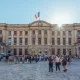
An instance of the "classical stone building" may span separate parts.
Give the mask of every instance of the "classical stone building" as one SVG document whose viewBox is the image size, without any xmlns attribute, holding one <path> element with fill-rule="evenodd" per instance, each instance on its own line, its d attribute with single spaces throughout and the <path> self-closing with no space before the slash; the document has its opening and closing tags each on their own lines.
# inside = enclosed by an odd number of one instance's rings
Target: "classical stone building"
<svg viewBox="0 0 80 80">
<path fill-rule="evenodd" d="M 72 55 L 76 55 L 77 52 L 76 47 L 74 43 L 75 43 L 79 40 L 80 34 L 80 24 L 77 23 L 73 24 L 64 24 L 60 27 L 59 28 L 57 24 L 51 24 L 47 22 L 40 20 L 36 21 L 35 21 L 29 24 L 0 24 L 0 43 L 6 44 L 4 45 L 6 46 L 1 45 L 0 48 L 0 53 L 4 53 L 5 52 L 6 54 L 11 53 L 15 55 L 21 55 L 26 54 L 24 55 L 31 54 L 49 54 L 47 55 L 54 54 L 61 54 L 61 55 L 65 54 L 70 55 L 68 54 Z"/>
</svg>

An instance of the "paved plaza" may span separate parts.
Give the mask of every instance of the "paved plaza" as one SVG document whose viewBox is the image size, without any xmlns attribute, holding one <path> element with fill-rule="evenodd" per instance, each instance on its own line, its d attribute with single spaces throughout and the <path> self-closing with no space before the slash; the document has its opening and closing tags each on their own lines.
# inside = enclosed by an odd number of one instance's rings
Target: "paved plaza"
<svg viewBox="0 0 80 80">
<path fill-rule="evenodd" d="M 63 69 L 61 65 L 61 72 L 59 73 L 55 71 L 55 64 L 54 66 L 54 70 L 52 74 L 52 72 L 48 72 L 48 62 L 41 62 L 29 64 L 30 63 L 21 64 L 23 63 L 17 64 L 12 64 L 10 65 L 3 62 L 0 62 L 0 80 L 80 80 L 80 60 L 78 59 L 74 59 L 73 61 L 72 59 L 72 64 L 71 65 L 67 65 L 68 72 L 67 70 L 66 74 L 64 71 L 63 73 Z"/>
</svg>

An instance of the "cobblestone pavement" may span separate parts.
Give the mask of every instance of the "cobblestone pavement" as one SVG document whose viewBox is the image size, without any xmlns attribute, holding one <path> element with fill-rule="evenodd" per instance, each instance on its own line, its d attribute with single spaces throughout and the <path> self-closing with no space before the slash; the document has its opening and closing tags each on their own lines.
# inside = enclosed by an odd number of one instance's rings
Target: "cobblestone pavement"
<svg viewBox="0 0 80 80">
<path fill-rule="evenodd" d="M 48 72 L 48 62 L 42 62 L 29 64 L 25 63 L 26 64 L 19 63 L 21 64 L 11 64 L 11 65 L 4 63 L 0 62 L 0 80 L 80 80 L 80 60 L 79 59 L 73 60 L 72 64 L 67 66 L 68 71 L 66 72 L 67 73 L 63 72 L 63 69 L 61 65 L 61 71 L 59 73 L 55 71 L 55 63 L 54 66 L 54 71 L 52 72 Z"/>
</svg>

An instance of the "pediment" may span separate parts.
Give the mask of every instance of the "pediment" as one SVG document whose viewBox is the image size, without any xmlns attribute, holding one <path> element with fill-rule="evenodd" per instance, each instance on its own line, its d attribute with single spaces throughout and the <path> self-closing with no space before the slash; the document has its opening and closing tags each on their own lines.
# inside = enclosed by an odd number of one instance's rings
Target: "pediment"
<svg viewBox="0 0 80 80">
<path fill-rule="evenodd" d="M 39 20 L 37 21 L 35 21 L 30 24 L 30 26 L 51 26 L 51 24 L 47 22 Z"/>
</svg>

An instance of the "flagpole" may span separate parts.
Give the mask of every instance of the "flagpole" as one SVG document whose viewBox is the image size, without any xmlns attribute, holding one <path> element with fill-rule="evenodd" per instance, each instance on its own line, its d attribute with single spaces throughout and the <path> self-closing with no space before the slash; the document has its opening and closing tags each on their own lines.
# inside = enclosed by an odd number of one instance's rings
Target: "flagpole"
<svg viewBox="0 0 80 80">
<path fill-rule="evenodd" d="M 39 17 L 39 22 L 40 20 L 40 15 Z"/>
</svg>

